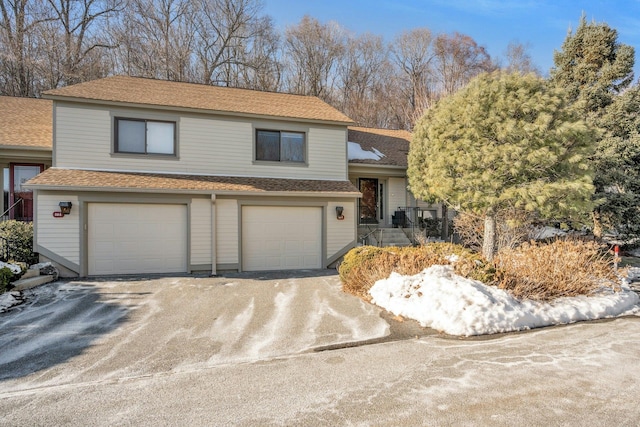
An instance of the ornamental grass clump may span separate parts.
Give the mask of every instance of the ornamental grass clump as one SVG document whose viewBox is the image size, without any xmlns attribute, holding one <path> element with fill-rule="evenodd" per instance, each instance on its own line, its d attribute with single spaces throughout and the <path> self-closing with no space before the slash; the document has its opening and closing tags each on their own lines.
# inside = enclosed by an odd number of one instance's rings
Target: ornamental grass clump
<svg viewBox="0 0 640 427">
<path fill-rule="evenodd" d="M 557 240 L 550 243 L 527 243 L 515 249 L 503 249 L 494 260 L 498 271 L 496 283 L 499 287 L 508 291 L 517 298 L 547 301 L 562 297 L 589 295 L 604 287 L 619 289 L 620 278 L 613 267 L 613 260 L 606 248 L 592 241 L 588 242 L 576 240 Z"/>
<path fill-rule="evenodd" d="M 383 247 L 363 246 L 355 248 L 346 254 L 339 268 L 340 275 L 344 291 L 368 300 L 370 299 L 368 291 L 376 281 L 387 278 L 394 272 L 404 275 L 414 275 L 433 265 L 446 265 L 453 264 L 457 274 L 479 280 L 493 280 L 494 269 L 484 263 L 480 256 L 458 245 L 446 243 L 432 243 L 416 247 Z"/>
</svg>

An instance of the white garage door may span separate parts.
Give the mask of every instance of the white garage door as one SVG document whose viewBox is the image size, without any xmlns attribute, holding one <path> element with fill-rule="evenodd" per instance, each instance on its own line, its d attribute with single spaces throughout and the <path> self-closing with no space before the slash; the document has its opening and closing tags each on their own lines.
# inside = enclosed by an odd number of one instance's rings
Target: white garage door
<svg viewBox="0 0 640 427">
<path fill-rule="evenodd" d="M 242 208 L 242 268 L 246 271 L 303 269 L 322 268 L 321 250 L 322 232 L 322 210 L 318 207 L 280 207 L 246 206 Z"/>
<path fill-rule="evenodd" d="M 88 275 L 134 274 L 143 273 L 170 273 L 187 271 L 187 209 L 185 205 L 90 203 L 88 210 Z"/>
</svg>

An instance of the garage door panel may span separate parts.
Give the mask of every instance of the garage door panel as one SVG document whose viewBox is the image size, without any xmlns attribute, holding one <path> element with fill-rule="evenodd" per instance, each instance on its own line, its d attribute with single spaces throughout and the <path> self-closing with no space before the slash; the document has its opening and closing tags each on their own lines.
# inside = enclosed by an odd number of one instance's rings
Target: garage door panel
<svg viewBox="0 0 640 427">
<path fill-rule="evenodd" d="M 89 275 L 187 272 L 187 210 L 185 205 L 137 204 L 111 204 L 89 203 L 89 234 L 88 261 Z"/>
<path fill-rule="evenodd" d="M 318 207 L 245 206 L 242 210 L 242 261 L 243 269 L 248 271 L 257 270 L 302 269 L 321 268 L 322 264 L 321 248 L 322 236 L 322 209 Z"/>
</svg>

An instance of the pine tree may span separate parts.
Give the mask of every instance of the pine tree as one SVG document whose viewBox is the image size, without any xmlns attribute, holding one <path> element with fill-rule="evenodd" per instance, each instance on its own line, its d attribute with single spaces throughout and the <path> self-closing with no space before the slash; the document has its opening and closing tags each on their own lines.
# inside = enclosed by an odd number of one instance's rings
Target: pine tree
<svg viewBox="0 0 640 427">
<path fill-rule="evenodd" d="M 435 197 L 461 211 L 485 217 L 483 256 L 492 260 L 495 250 L 495 218 L 498 211 L 508 208 L 516 208 L 534 212 L 543 217 L 579 217 L 593 208 L 591 197 L 594 189 L 588 159 L 593 153 L 595 133 L 568 102 L 566 93 L 532 74 L 495 72 L 477 77 L 464 88 L 453 95 L 440 101 L 422 117 L 415 127 L 409 154 L 408 178 L 411 190 L 416 197 L 427 200 Z"/>
<path fill-rule="evenodd" d="M 597 208 L 596 214 L 599 223 L 610 229 L 615 229 L 622 237 L 627 238 L 640 236 L 640 114 L 640 87 L 636 85 L 621 95 L 617 96 L 611 105 L 606 108 L 602 116 L 597 121 L 604 133 L 598 145 L 598 149 L 594 157 L 595 170 L 594 183 L 596 187 L 595 197 L 604 201 Z"/>
<path fill-rule="evenodd" d="M 594 182 L 596 190 L 593 198 L 599 202 L 593 213 L 593 230 L 595 235 L 601 237 L 603 228 L 617 231 L 629 237 L 640 235 L 640 221 L 638 185 L 637 181 L 640 164 L 638 133 L 640 124 L 638 117 L 638 87 L 629 88 L 633 80 L 634 48 L 619 42 L 617 31 L 604 23 L 587 23 L 584 14 L 575 33 L 569 32 L 560 50 L 554 53 L 554 67 L 551 71 L 551 81 L 558 86 L 567 89 L 572 100 L 582 112 L 583 116 L 591 125 L 600 129 L 596 153 L 592 159 L 595 171 Z"/>
</svg>

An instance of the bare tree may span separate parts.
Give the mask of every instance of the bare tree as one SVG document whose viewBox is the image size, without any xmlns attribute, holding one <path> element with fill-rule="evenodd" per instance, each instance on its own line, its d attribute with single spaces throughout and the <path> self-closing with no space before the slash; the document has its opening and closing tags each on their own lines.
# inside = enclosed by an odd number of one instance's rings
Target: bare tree
<svg viewBox="0 0 640 427">
<path fill-rule="evenodd" d="M 272 89 L 280 79 L 275 76 L 266 77 L 267 72 L 278 74 L 279 70 L 275 60 L 279 41 L 274 31 L 271 19 L 261 16 L 261 3 L 257 0 L 199 0 L 196 4 L 196 39 L 195 50 L 198 60 L 198 69 L 201 81 L 208 84 L 217 84 L 232 86 L 267 88 Z"/>
<path fill-rule="evenodd" d="M 126 8 L 127 12 L 120 23 L 117 33 L 119 47 L 117 64 L 125 74 L 159 78 L 168 80 L 185 81 L 193 77 L 192 70 L 193 37 L 194 27 L 192 23 L 194 15 L 191 3 L 187 0 L 158 0 L 151 2 L 143 0 L 130 0 Z"/>
<path fill-rule="evenodd" d="M 337 64 L 344 52 L 344 31 L 337 23 L 322 24 L 314 18 L 305 15 L 299 24 L 288 28 L 285 33 L 284 53 L 288 68 L 288 89 L 292 92 L 300 94 L 317 96 L 329 102 L 334 94 Z"/>
<path fill-rule="evenodd" d="M 339 80 L 339 87 L 337 95 L 336 106 L 360 125 L 367 126 L 378 126 L 387 121 L 384 104 L 388 103 L 389 99 L 385 95 L 385 85 L 388 81 L 390 69 L 387 49 L 380 36 L 368 33 L 357 37 L 350 34 L 346 41 L 345 52 L 337 68 L 337 72 Z"/>
<path fill-rule="evenodd" d="M 455 32 L 451 35 L 447 34 L 442 34 L 437 37 L 434 42 L 436 61 L 436 68 L 441 89 L 443 95 L 448 95 L 452 94 L 465 85 L 470 80 L 477 75 L 483 72 L 491 71 L 496 68 L 485 48 L 477 44 L 474 39 L 469 36 Z"/>
<path fill-rule="evenodd" d="M 431 31 L 426 28 L 417 28 L 400 34 L 393 42 L 390 47 L 391 56 L 398 69 L 398 90 L 402 98 L 407 100 L 404 104 L 400 98 L 398 117 L 401 118 L 401 127 L 410 129 L 415 122 L 432 103 L 436 97 L 434 90 L 434 75 L 433 64 L 435 56 L 433 49 L 433 37 Z"/>
<path fill-rule="evenodd" d="M 251 39 L 249 48 L 245 53 L 245 63 L 241 70 L 239 86 L 258 90 L 275 91 L 281 90 L 282 84 L 282 64 L 280 60 L 280 55 L 281 49 L 280 38 L 273 27 L 273 23 L 270 17 L 264 16 L 259 19 L 254 25 L 256 29 L 256 37 Z"/>
<path fill-rule="evenodd" d="M 38 56 L 39 52 L 36 48 L 36 31 L 38 26 L 49 19 L 43 0 L 0 0 L 0 94 L 15 96 L 33 96 L 39 93 L 39 85 L 37 69 Z"/>
<path fill-rule="evenodd" d="M 105 66 L 100 53 L 94 52 L 103 48 L 110 49 L 115 47 L 106 42 L 107 38 L 103 31 L 103 21 L 112 14 L 117 14 L 122 8 L 122 0 L 47 0 L 54 18 L 47 27 L 44 37 L 48 36 L 48 42 L 62 45 L 61 55 L 58 59 L 59 85 L 71 84 L 103 76 Z"/>
<path fill-rule="evenodd" d="M 539 70 L 534 63 L 529 52 L 531 47 L 530 43 L 523 44 L 516 41 L 510 41 L 506 49 L 505 54 L 507 61 L 506 70 L 513 72 L 519 72 L 523 74 L 531 73 L 540 74 Z"/>
</svg>

